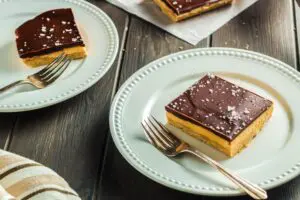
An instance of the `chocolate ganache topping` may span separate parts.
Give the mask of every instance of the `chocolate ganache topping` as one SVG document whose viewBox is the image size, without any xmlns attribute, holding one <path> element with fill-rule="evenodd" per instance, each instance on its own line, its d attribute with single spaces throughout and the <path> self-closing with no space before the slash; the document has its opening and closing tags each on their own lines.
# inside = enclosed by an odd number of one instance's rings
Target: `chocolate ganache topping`
<svg viewBox="0 0 300 200">
<path fill-rule="evenodd" d="M 167 5 L 175 12 L 179 15 L 190 11 L 202 6 L 207 5 L 217 2 L 221 0 L 164 0 Z"/>
<path fill-rule="evenodd" d="M 30 20 L 26 22 L 16 29 L 15 33 L 16 37 L 16 42 L 19 55 L 22 58 L 31 57 L 48 53 L 54 52 L 60 50 L 64 48 L 78 46 L 84 46 L 84 44 L 81 37 L 76 24 L 74 18 L 72 11 L 69 7 L 65 9 L 60 9 L 52 10 L 45 12 Z"/>
<path fill-rule="evenodd" d="M 272 106 L 272 102 L 262 97 L 247 90 L 237 86 L 219 77 L 212 75 L 207 75 L 166 106 L 166 110 L 179 118 L 189 121 L 197 125 L 203 126 L 228 141 L 232 141 L 247 127 L 265 111 Z"/>
</svg>

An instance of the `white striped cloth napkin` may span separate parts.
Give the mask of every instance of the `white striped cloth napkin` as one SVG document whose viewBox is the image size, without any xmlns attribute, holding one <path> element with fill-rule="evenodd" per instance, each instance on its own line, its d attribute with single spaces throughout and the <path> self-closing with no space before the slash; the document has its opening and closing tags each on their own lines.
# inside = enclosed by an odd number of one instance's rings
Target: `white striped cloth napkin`
<svg viewBox="0 0 300 200">
<path fill-rule="evenodd" d="M 52 170 L 38 163 L 26 158 L 1 150 L 0 151 L 0 200 L 51 200 L 80 200 L 78 194 L 72 189 L 70 187 L 67 182 L 56 173 Z"/>
</svg>

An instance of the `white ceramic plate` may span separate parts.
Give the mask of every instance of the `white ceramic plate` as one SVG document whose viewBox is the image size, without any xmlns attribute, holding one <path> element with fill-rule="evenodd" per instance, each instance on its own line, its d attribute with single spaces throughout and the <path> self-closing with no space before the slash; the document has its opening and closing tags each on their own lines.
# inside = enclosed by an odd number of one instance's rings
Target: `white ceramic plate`
<svg viewBox="0 0 300 200">
<path fill-rule="evenodd" d="M 179 190 L 191 193 L 217 196 L 240 195 L 241 193 L 232 183 L 206 164 L 190 156 L 173 159 L 168 159 L 147 142 L 140 123 L 144 117 L 151 114 L 155 116 L 162 122 L 166 123 L 164 106 L 205 74 L 211 72 L 272 100 L 275 105 L 274 114 L 263 130 L 246 149 L 234 158 L 229 159 L 210 147 L 181 133 L 182 139 L 187 140 L 195 146 L 205 152 L 228 168 L 240 175 L 266 189 L 273 188 L 290 180 L 300 173 L 300 158 L 297 153 L 300 145 L 300 123 L 295 123 L 300 121 L 299 99 L 300 93 L 300 76 L 298 72 L 280 61 L 257 53 L 235 49 L 213 48 L 209 49 L 198 49 L 176 53 L 160 59 L 151 63 L 134 74 L 121 88 L 115 98 L 111 108 L 110 119 L 110 126 L 112 135 L 117 148 L 130 164 L 146 176 L 166 186 Z"/>
<path fill-rule="evenodd" d="M 98 81 L 108 70 L 111 66 L 117 54 L 118 48 L 118 33 L 113 23 L 107 15 L 98 8 L 83 0 L 0 0 L 0 22 L 1 26 L 0 37 L 0 87 L 19 79 L 23 79 L 28 75 L 40 69 L 32 69 L 25 66 L 20 60 L 18 56 L 14 39 L 14 30 L 25 21 L 34 17 L 42 12 L 52 9 L 61 8 L 72 8 L 78 25 L 84 41 L 87 45 L 88 57 L 83 60 L 73 61 L 67 70 L 60 79 L 52 85 L 42 90 L 32 90 L 32 88 L 22 87 L 18 88 L 0 96 L 0 112 L 12 112 L 32 110 L 52 105 L 70 98 L 84 91 Z"/>
</svg>

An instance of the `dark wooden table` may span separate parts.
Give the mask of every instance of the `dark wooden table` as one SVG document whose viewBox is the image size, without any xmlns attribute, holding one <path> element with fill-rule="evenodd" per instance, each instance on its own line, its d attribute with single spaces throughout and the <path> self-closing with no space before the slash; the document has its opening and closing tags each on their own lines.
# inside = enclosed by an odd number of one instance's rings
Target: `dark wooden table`
<svg viewBox="0 0 300 200">
<path fill-rule="evenodd" d="M 0 115 L 0 147 L 38 161 L 52 168 L 62 175 L 81 196 L 85 200 L 144 199 L 142 200 L 165 199 L 180 200 L 185 199 L 194 200 L 213 200 L 218 198 L 191 195 L 169 189 L 154 182 L 137 172 L 124 160 L 116 149 L 110 136 L 108 116 L 111 101 L 121 84 L 136 71 L 151 61 L 174 52 L 186 49 L 202 47 L 233 47 L 252 50 L 272 56 L 296 68 L 299 66 L 299 57 L 298 32 L 300 25 L 300 9 L 295 0 L 261 0 L 224 26 L 212 35 L 201 42 L 196 46 L 192 46 L 182 41 L 154 26 L 113 6 L 103 1 L 89 1 L 104 10 L 113 20 L 117 26 L 120 38 L 120 50 L 117 59 L 109 72 L 96 84 L 85 92 L 61 104 L 35 111 L 20 113 Z M 300 199 L 300 177 L 268 192 L 271 200 L 295 200 Z M 249 199 L 248 197 L 229 198 L 235 200 Z M 296 151 L 294 156 L 300 156 Z"/>
</svg>

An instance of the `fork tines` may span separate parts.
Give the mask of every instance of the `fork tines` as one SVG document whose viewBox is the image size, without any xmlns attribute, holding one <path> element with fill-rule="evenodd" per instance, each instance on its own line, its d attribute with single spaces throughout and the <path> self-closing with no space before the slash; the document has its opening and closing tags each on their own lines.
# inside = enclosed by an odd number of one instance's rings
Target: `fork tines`
<svg viewBox="0 0 300 200">
<path fill-rule="evenodd" d="M 54 59 L 52 63 L 51 63 L 42 70 L 35 75 L 38 75 L 42 81 L 45 81 L 50 83 L 55 81 L 67 68 L 71 62 L 71 59 L 64 53 L 61 54 L 61 55 Z"/>
<path fill-rule="evenodd" d="M 181 141 L 174 136 L 172 134 L 162 123 L 157 120 L 152 116 L 150 117 L 152 118 L 148 117 L 143 121 L 142 125 L 145 131 L 146 135 L 148 139 L 154 146 L 162 148 L 165 150 L 168 148 L 178 145 L 180 142 Z"/>
<path fill-rule="evenodd" d="M 38 72 L 41 74 L 43 74 L 47 72 L 51 69 L 53 68 L 51 67 L 58 66 L 56 65 L 60 63 L 62 59 L 66 58 L 68 56 L 64 53 L 62 53 L 57 57 L 49 64 L 43 69 L 40 71 Z"/>
<path fill-rule="evenodd" d="M 40 73 L 41 76 L 45 76 L 44 79 L 50 78 L 50 76 L 55 74 L 57 72 L 66 68 L 67 64 L 67 63 L 71 61 L 66 54 L 62 53 L 64 54 L 62 54 L 46 67 L 45 67 L 44 71 Z"/>
</svg>

